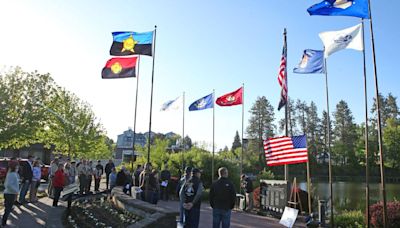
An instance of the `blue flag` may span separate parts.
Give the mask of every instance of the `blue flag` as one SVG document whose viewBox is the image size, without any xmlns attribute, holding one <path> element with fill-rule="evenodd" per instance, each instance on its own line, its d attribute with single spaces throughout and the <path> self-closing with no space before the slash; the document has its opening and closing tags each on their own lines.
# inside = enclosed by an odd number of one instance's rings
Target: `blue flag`
<svg viewBox="0 0 400 228">
<path fill-rule="evenodd" d="M 307 10 L 310 15 L 316 15 L 337 16 L 349 16 L 367 19 L 369 18 L 368 0 L 325 0 L 310 7 Z"/>
<path fill-rule="evenodd" d="M 324 62 L 324 51 L 317 50 L 305 49 L 301 61 L 298 65 L 298 66 L 294 68 L 293 72 L 295 73 L 304 74 L 321 73 L 325 73 Z"/>
<path fill-rule="evenodd" d="M 214 106 L 214 100 L 213 93 L 210 94 L 204 97 L 199 99 L 192 103 L 189 107 L 189 111 L 203 110 L 204 109 L 213 108 Z"/>
</svg>

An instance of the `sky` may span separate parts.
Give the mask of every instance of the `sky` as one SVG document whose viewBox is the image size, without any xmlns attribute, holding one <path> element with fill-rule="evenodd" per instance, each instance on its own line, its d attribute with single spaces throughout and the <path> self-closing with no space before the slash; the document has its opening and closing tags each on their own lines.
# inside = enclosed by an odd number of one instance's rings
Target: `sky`
<svg viewBox="0 0 400 228">
<path fill-rule="evenodd" d="M 159 111 L 162 104 L 185 93 L 185 134 L 201 144 L 212 145 L 212 109 L 192 112 L 188 111 L 189 104 L 215 90 L 216 97 L 235 90 L 244 85 L 244 127 L 248 126 L 249 110 L 258 96 L 265 96 L 275 108 L 276 122 L 285 114 L 276 110 L 279 101 L 280 89 L 277 78 L 283 43 L 283 29 L 287 27 L 289 96 L 293 99 L 301 99 L 309 104 L 312 100 L 317 104 L 319 115 L 326 109 L 325 78 L 323 74 L 305 75 L 292 74 L 292 70 L 299 62 L 304 49 L 322 49 L 322 43 L 317 34 L 321 32 L 339 30 L 359 24 L 360 18 L 309 16 L 306 9 L 320 0 L 258 0 L 246 1 L 242 0 L 196 1 L 172 0 L 122 1 L 91 0 L 81 1 L 41 0 L 33 1 L 0 1 L 0 67 L 20 66 L 26 71 L 37 70 L 42 73 L 50 73 L 57 83 L 78 95 L 81 99 L 90 103 L 99 121 L 103 124 L 109 137 L 114 139 L 129 127 L 133 128 L 136 86 L 139 82 L 137 132 L 146 132 L 149 128 L 150 97 L 152 57 L 141 56 L 139 79 L 133 78 L 110 80 L 101 80 L 101 70 L 110 57 L 109 52 L 112 41 L 111 31 L 134 31 L 139 32 L 152 31 L 157 24 L 155 60 L 152 131 L 166 133 L 172 131 L 182 135 L 182 110 L 166 112 Z M 400 84 L 397 75 L 400 30 L 396 11 L 400 6 L 400 0 L 371 1 L 375 39 L 379 90 L 384 96 L 391 92 L 396 98 L 400 96 Z M 341 100 L 347 101 L 357 123 L 364 122 L 364 102 L 362 53 L 354 50 L 343 50 L 330 56 L 327 60 L 331 114 L 335 109 L 335 105 Z M 236 130 L 241 134 L 242 124 L 242 106 L 224 107 L 215 108 L 215 136 L 216 150 L 232 144 Z M 366 48 L 368 94 L 369 110 L 375 93 L 373 74 L 369 22 L 367 21 L 365 40 Z"/>
</svg>

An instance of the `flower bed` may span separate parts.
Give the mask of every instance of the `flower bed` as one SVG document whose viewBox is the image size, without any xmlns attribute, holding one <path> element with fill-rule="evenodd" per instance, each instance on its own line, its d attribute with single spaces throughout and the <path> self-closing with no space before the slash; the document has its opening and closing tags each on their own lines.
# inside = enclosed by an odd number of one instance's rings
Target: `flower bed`
<svg viewBox="0 0 400 228">
<path fill-rule="evenodd" d="M 73 202 L 71 209 L 71 215 L 66 215 L 65 222 L 65 226 L 70 228 L 87 227 L 97 227 L 101 228 L 116 227 L 126 227 L 137 222 L 143 218 L 130 212 L 120 210 L 114 207 L 110 201 L 101 198 L 99 199 L 89 199 Z"/>
</svg>

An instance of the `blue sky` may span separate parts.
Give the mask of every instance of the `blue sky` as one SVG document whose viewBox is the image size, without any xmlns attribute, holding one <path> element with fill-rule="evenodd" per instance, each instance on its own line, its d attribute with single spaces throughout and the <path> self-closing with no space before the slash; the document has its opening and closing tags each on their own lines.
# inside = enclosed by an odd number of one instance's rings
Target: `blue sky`
<svg viewBox="0 0 400 228">
<path fill-rule="evenodd" d="M 282 32 L 285 27 L 288 31 L 288 50 L 289 96 L 294 99 L 316 102 L 320 114 L 325 107 L 325 83 L 323 75 L 298 75 L 291 73 L 300 60 L 303 49 L 323 49 L 318 33 L 325 31 L 340 30 L 360 23 L 359 18 L 310 16 L 305 10 L 319 0 L 265 0 L 241 1 L 237 0 L 169 1 L 77 1 L 45 0 L 39 1 L 1 1 L 0 6 L 0 23 L 3 31 L 0 40 L 0 66 L 20 66 L 27 70 L 38 70 L 43 73 L 50 72 L 56 82 L 77 94 L 81 98 L 91 104 L 97 116 L 105 127 L 110 137 L 116 139 L 117 134 L 133 126 L 136 79 L 102 80 L 100 73 L 106 61 L 110 58 L 109 51 L 112 41 L 111 32 L 128 30 L 140 32 L 149 31 L 157 25 L 154 96 L 152 131 L 165 133 L 169 131 L 182 132 L 182 111 L 160 112 L 160 107 L 163 102 L 177 97 L 185 91 L 186 95 L 185 132 L 195 141 L 212 144 L 212 110 L 188 112 L 187 109 L 191 102 L 208 94 L 214 89 L 217 97 L 237 89 L 244 83 L 245 128 L 249 118 L 248 111 L 258 96 L 266 96 L 273 106 L 277 108 L 280 90 L 277 77 L 283 42 Z M 382 1 L 372 0 L 379 84 L 380 91 L 385 95 L 390 92 L 396 97 L 400 97 L 399 82 L 397 76 L 397 60 L 400 47 L 397 42 L 400 31 L 395 12 L 400 6 L 400 2 L 393 0 Z M 357 122 L 363 122 L 363 98 L 362 53 L 352 50 L 345 50 L 329 56 L 328 65 L 331 112 L 340 99 L 347 101 Z M 216 149 L 231 146 L 236 129 L 241 131 L 241 107 L 216 107 Z M 151 70 L 152 57 L 143 56 L 141 60 L 140 69 L 137 131 L 143 132 L 148 130 Z M 367 71 L 370 108 L 374 91 L 369 25 L 366 31 Z M 283 112 L 275 110 L 277 120 L 283 117 Z"/>
</svg>

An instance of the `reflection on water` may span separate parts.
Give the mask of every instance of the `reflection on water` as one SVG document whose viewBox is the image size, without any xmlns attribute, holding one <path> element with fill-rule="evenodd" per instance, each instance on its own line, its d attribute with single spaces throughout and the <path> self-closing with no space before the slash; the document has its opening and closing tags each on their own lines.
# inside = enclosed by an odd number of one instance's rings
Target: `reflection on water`
<svg viewBox="0 0 400 228">
<path fill-rule="evenodd" d="M 349 182 L 333 182 L 333 189 L 334 211 L 341 211 L 345 209 L 350 210 L 360 209 L 364 212 L 366 203 L 365 200 L 365 183 Z M 316 210 L 318 200 L 324 200 L 329 201 L 329 183 L 325 182 L 320 182 L 318 183 L 312 183 L 312 194 L 314 201 L 313 206 Z M 400 184 L 390 184 L 386 183 L 386 189 L 387 201 L 391 201 L 400 199 Z M 370 205 L 374 204 L 382 199 L 379 189 L 380 185 L 376 183 L 369 185 L 370 193 Z M 299 184 L 301 189 L 306 190 L 307 188 L 307 182 L 302 182 Z"/>
</svg>

